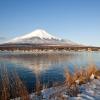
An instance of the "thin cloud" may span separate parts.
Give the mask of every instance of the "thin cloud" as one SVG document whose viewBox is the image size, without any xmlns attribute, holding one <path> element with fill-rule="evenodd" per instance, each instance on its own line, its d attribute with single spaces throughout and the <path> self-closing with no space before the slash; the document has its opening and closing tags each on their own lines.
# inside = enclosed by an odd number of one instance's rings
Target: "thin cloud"
<svg viewBox="0 0 100 100">
<path fill-rule="evenodd" d="M 9 38 L 4 37 L 0 37 L 0 43 L 6 42 L 5 41 Z"/>
<path fill-rule="evenodd" d="M 4 37 L 0 37 L 0 40 L 6 40 L 8 38 Z"/>
</svg>

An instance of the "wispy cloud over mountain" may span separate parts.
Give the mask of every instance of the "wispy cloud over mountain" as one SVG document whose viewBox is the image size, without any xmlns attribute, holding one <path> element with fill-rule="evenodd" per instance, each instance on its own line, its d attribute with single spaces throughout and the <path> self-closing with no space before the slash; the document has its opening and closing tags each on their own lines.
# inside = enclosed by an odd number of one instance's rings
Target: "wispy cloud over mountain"
<svg viewBox="0 0 100 100">
<path fill-rule="evenodd" d="M 5 40 L 7 38 L 3 37 L 0 37 L 0 40 Z"/>
<path fill-rule="evenodd" d="M 1 43 L 7 40 L 7 38 L 6 37 L 2 37 L 1 35 L 0 39 L 0 43 Z"/>
</svg>

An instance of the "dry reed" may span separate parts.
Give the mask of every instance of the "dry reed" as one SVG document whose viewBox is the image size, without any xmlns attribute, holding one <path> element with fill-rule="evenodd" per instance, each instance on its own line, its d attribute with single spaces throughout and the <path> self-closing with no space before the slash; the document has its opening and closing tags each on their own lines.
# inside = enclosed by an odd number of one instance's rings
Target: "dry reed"
<svg viewBox="0 0 100 100">
<path fill-rule="evenodd" d="M 1 78 L 1 87 L 0 100 L 6 100 L 10 99 L 9 88 L 9 82 L 7 69 L 4 64 L 0 66 L 0 72 L 1 76 L 0 74 Z"/>
<path fill-rule="evenodd" d="M 65 78 L 66 76 L 65 84 L 67 88 L 67 91 L 68 95 L 73 96 L 77 96 L 78 93 L 80 93 L 80 91 L 78 87 L 80 86 L 78 85 L 84 84 L 92 80 L 92 79 L 99 78 L 100 78 L 100 70 L 97 69 L 96 66 L 93 65 L 89 66 L 85 69 L 81 68 L 82 69 L 79 69 L 75 67 L 74 75 L 73 73 L 72 75 L 68 69 L 65 71 Z"/>
</svg>

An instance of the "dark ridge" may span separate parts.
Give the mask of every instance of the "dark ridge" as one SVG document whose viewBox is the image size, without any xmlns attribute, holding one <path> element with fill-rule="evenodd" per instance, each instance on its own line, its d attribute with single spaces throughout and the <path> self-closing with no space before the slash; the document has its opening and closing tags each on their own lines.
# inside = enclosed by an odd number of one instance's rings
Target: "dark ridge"
<svg viewBox="0 0 100 100">
<path fill-rule="evenodd" d="M 100 51 L 100 47 L 89 46 L 75 45 L 70 45 L 64 44 L 66 45 L 62 44 L 64 45 L 52 44 L 54 45 L 50 44 L 30 44 L 26 43 L 28 44 L 1 44 L 0 47 L 1 52 L 2 51 L 6 50 L 10 51 L 19 50 L 33 50 L 37 49 L 44 50 L 50 50 L 48 49 L 52 50 L 50 49 L 55 50 L 75 50 L 76 51 L 80 50 L 84 50 L 88 51 L 86 50 L 91 51 Z"/>
</svg>

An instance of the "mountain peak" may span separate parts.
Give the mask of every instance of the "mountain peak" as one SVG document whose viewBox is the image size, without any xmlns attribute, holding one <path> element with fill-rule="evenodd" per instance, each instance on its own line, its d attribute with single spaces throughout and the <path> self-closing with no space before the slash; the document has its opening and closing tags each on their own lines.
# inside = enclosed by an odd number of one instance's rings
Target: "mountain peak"
<svg viewBox="0 0 100 100">
<path fill-rule="evenodd" d="M 44 38 L 47 39 L 53 39 L 51 38 L 55 39 L 59 39 L 54 36 L 50 34 L 46 31 L 42 29 L 38 29 L 24 36 L 24 38 L 27 37 L 25 38 L 30 37 L 38 37 L 42 39 Z"/>
<path fill-rule="evenodd" d="M 71 41 L 67 40 L 67 41 L 60 38 L 58 38 L 50 34 L 46 31 L 42 29 L 36 29 L 36 30 L 29 33 L 25 35 L 17 37 L 9 41 L 6 42 L 9 43 L 13 43 L 17 44 L 15 43 L 22 44 L 20 43 L 26 44 L 24 43 L 37 44 L 56 44 L 60 45 L 61 43 L 61 45 L 66 44 L 76 44 Z"/>
<path fill-rule="evenodd" d="M 14 42 L 15 41 L 16 43 L 16 41 L 29 38 L 38 37 L 42 39 L 58 39 L 59 40 L 61 38 L 56 38 L 56 37 L 50 34 L 44 30 L 42 29 L 38 29 L 34 31 L 33 31 L 30 33 L 23 36 L 17 37 L 12 40 Z"/>
<path fill-rule="evenodd" d="M 37 29 L 32 32 L 44 32 L 45 33 L 46 32 L 47 34 L 46 30 L 42 29 Z"/>
</svg>

